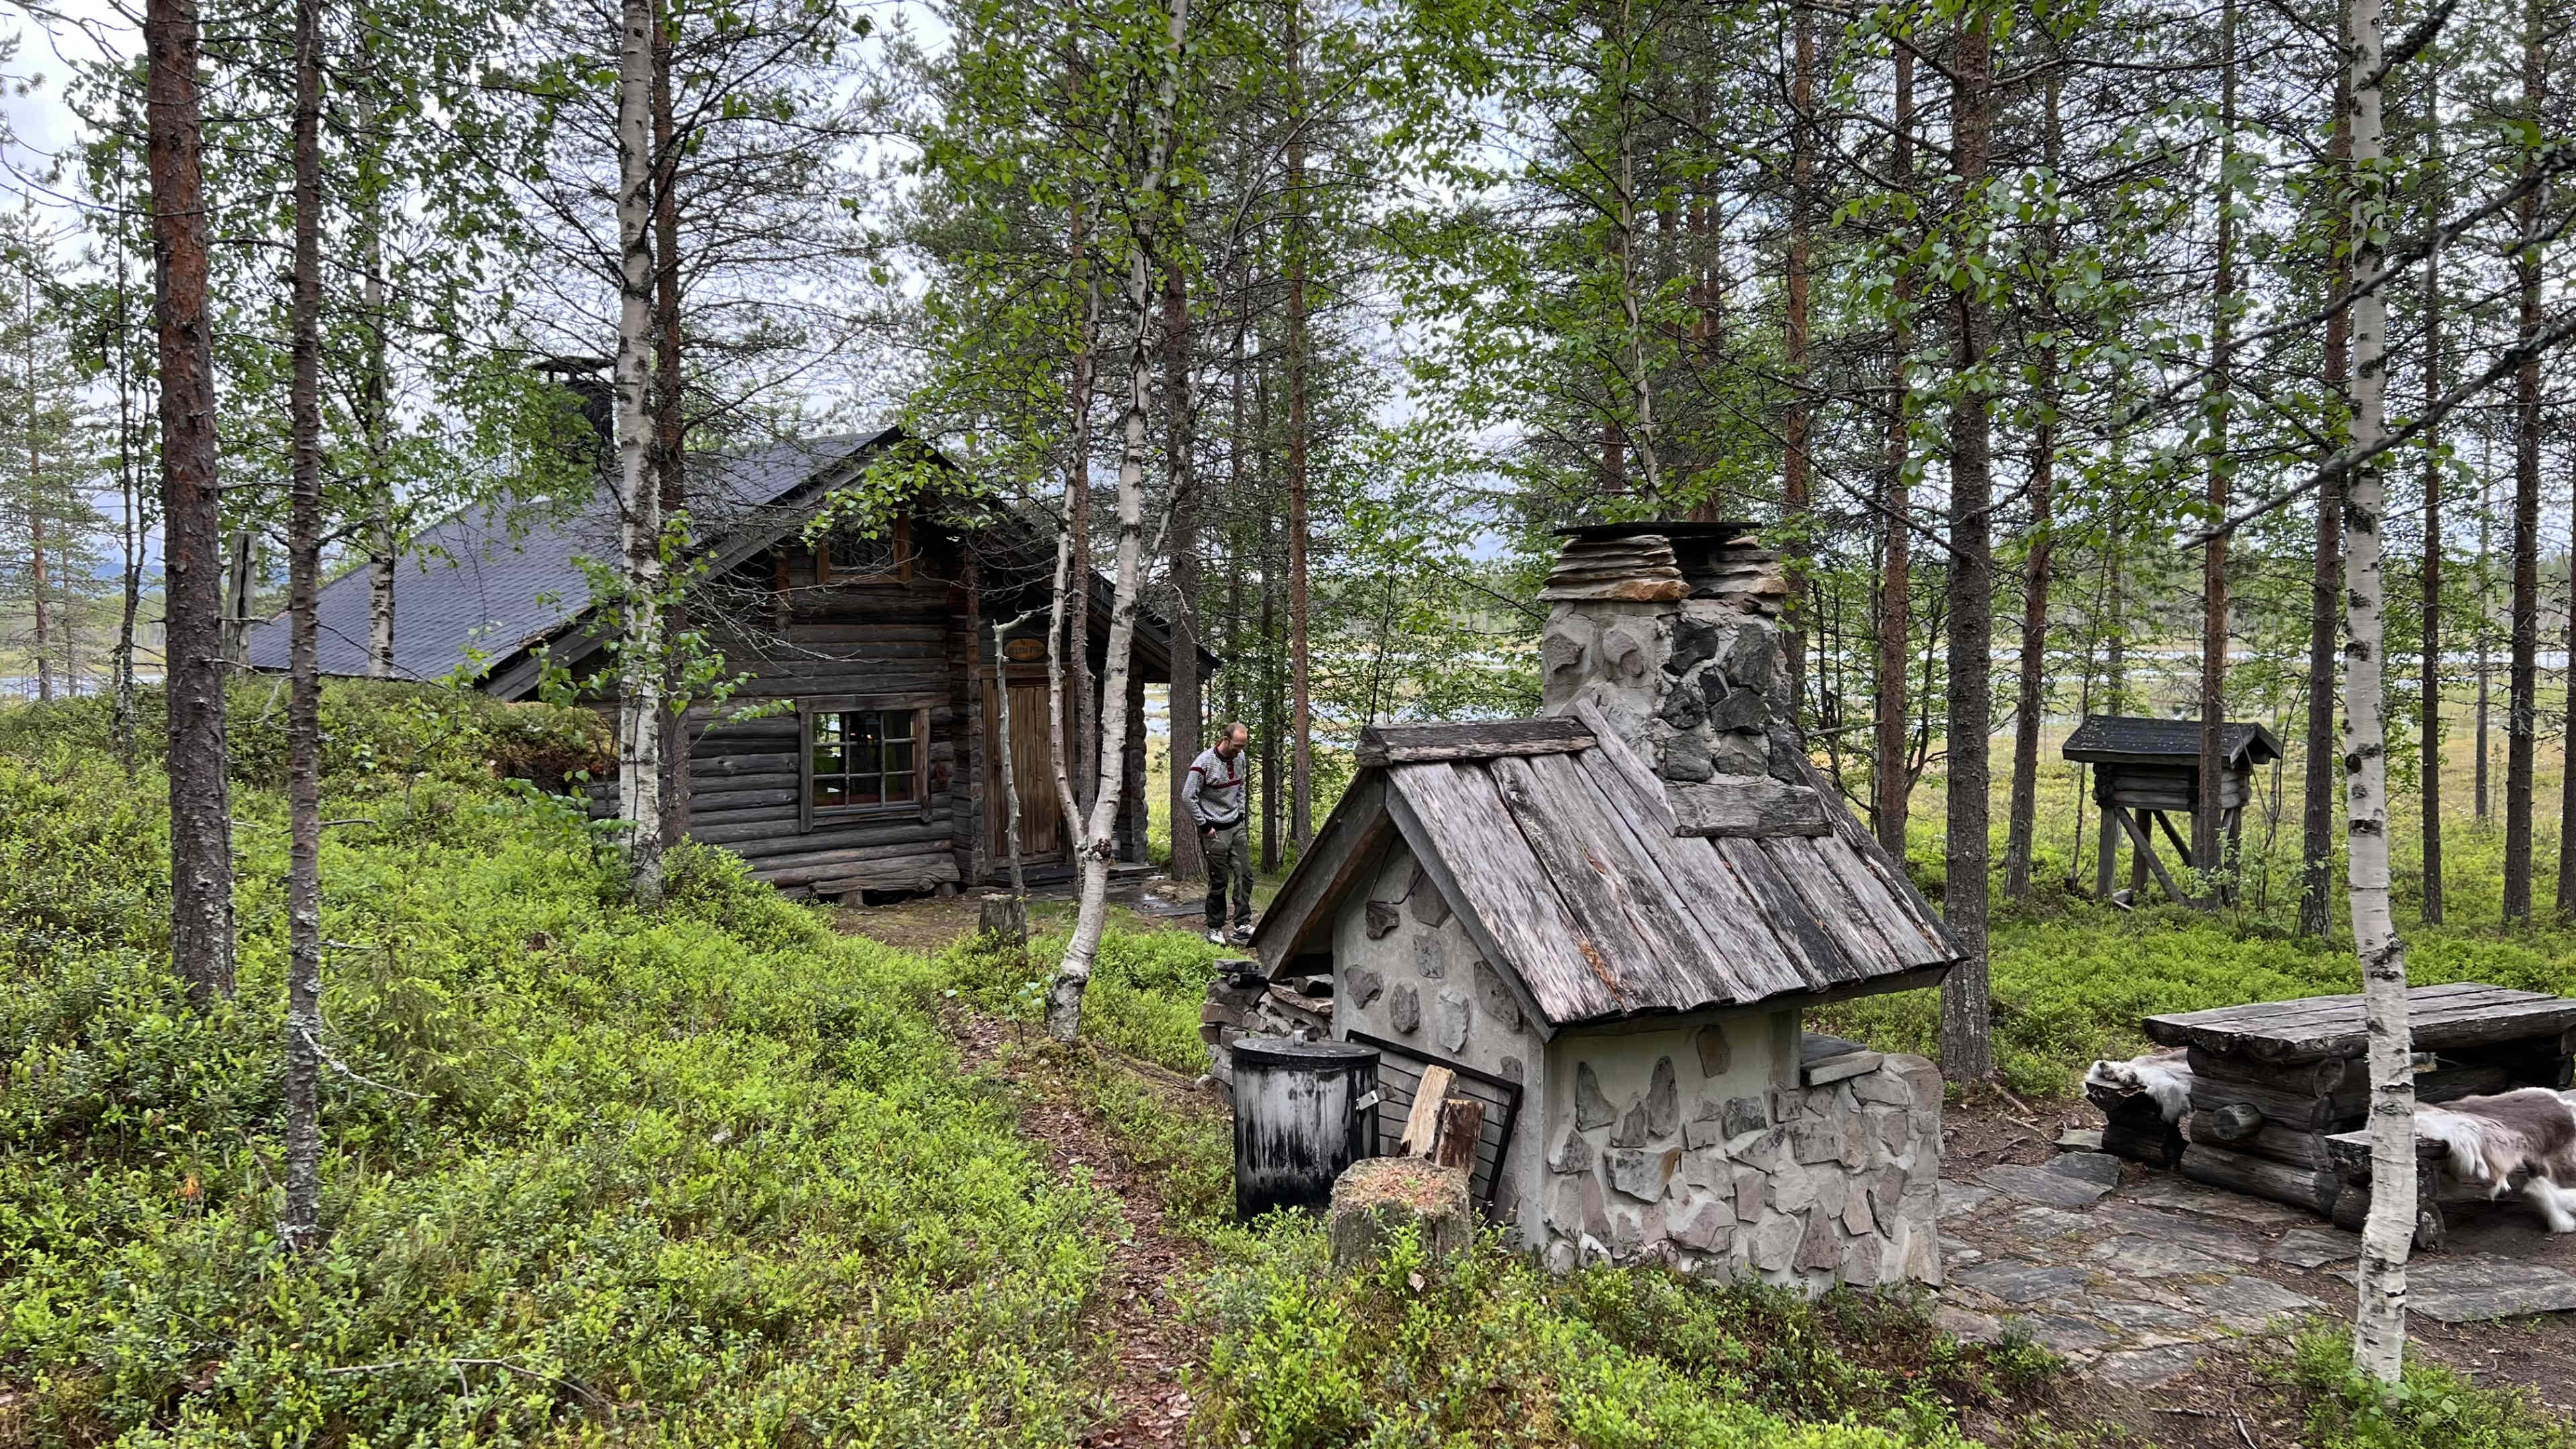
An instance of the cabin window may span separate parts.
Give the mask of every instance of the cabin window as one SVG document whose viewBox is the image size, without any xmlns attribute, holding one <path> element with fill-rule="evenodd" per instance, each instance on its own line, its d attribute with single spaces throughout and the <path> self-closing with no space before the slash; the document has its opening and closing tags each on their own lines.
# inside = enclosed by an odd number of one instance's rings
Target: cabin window
<svg viewBox="0 0 2576 1449">
<path fill-rule="evenodd" d="M 907 710 L 833 710 L 812 715 L 809 802 L 813 810 L 915 805 L 923 792 L 922 743 L 917 734 L 919 711 Z"/>
<path fill-rule="evenodd" d="M 871 583 L 904 582 L 910 580 L 913 562 L 908 518 L 897 517 L 868 533 L 852 527 L 836 530 L 815 545 L 819 583 Z"/>
</svg>

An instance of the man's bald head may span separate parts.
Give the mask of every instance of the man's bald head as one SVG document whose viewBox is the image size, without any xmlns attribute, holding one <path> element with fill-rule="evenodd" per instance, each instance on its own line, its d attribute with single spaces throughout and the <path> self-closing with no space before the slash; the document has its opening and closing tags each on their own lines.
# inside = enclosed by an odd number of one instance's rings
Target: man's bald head
<svg viewBox="0 0 2576 1449">
<path fill-rule="evenodd" d="M 1248 726 L 1238 720 L 1227 725 L 1215 747 L 1220 756 L 1230 759 L 1241 752 L 1248 744 L 1249 733 Z"/>
</svg>

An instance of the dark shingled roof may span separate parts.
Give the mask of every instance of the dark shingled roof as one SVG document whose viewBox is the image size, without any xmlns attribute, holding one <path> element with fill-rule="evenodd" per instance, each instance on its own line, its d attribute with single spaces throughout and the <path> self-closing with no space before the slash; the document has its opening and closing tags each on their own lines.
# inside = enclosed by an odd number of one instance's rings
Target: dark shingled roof
<svg viewBox="0 0 2576 1449">
<path fill-rule="evenodd" d="M 563 516 L 522 521 L 516 530 L 505 510 L 483 505 L 462 510 L 421 533 L 400 564 L 395 589 L 394 674 L 403 679 L 435 680 L 461 669 L 474 676 L 547 638 L 589 610 L 590 586 L 575 559 L 613 563 L 617 556 L 617 513 L 604 488 Z M 690 458 L 691 507 L 706 538 L 740 530 L 817 474 L 898 436 L 891 428 L 875 434 L 836 434 Z M 365 675 L 370 623 L 366 569 L 346 571 L 324 587 L 319 598 L 320 668 L 325 675 Z M 256 669 L 282 671 L 288 666 L 289 630 L 282 614 L 252 629 L 248 661 Z"/>
<path fill-rule="evenodd" d="M 2201 748 L 2200 720 L 2091 715 L 2068 737 L 2061 754 L 2069 761 L 2108 763 L 2168 763 L 2196 767 Z M 2230 722 L 2222 725 L 2222 752 L 2231 766 L 2242 768 L 2268 764 L 2283 755 L 2278 739 L 2260 723 Z"/>
<path fill-rule="evenodd" d="M 1826 833 L 1717 837 L 1677 834 L 1661 782 L 1587 704 L 1568 716 L 1438 730 L 1451 745 L 1424 745 L 1433 730 L 1408 730 L 1409 747 L 1363 751 L 1364 767 L 1259 921 L 1252 948 L 1275 973 L 1328 940 L 1344 902 L 1374 876 L 1378 851 L 1399 838 L 1443 892 L 1488 960 L 1520 977 L 1548 1027 L 1934 984 L 1962 954 L 1929 904 L 1811 767 L 1807 784 L 1823 797 Z"/>
</svg>

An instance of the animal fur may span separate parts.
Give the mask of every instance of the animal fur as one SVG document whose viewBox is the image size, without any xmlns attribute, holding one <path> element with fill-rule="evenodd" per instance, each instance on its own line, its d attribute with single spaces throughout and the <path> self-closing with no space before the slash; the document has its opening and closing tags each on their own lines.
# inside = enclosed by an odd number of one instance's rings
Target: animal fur
<svg viewBox="0 0 2576 1449">
<path fill-rule="evenodd" d="M 2538 1208 L 2552 1233 L 2576 1232 L 2576 1093 L 2526 1088 L 2493 1095 L 2461 1098 L 2442 1106 L 2419 1106 L 2415 1115 L 2418 1136 L 2442 1144 L 2452 1174 L 2463 1183 L 2488 1187 L 2490 1197 L 2504 1197 L 2517 1173 L 2528 1174 L 2521 1191 Z"/>
<path fill-rule="evenodd" d="M 2153 1099 L 2166 1123 L 2178 1122 L 2189 1109 L 2192 1078 L 2184 1049 L 2177 1048 L 2121 1062 L 2098 1060 L 2091 1065 L 2085 1079 L 2087 1087 L 2097 1086 L 2123 1095 L 2142 1093 Z"/>
</svg>

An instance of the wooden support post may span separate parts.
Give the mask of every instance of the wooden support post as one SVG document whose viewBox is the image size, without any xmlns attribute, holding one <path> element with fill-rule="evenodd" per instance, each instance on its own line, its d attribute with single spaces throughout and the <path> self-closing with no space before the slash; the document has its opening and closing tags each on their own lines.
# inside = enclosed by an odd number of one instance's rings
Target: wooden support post
<svg viewBox="0 0 2576 1449">
<path fill-rule="evenodd" d="M 2117 808 L 2104 799 L 2097 802 L 2100 806 L 2102 818 L 2099 825 L 2097 884 L 2097 899 L 2104 903 L 2110 902 L 2114 885 L 2119 834 L 2111 828 L 2111 819 Z"/>
<path fill-rule="evenodd" d="M 2124 830 L 2130 836 L 2138 863 L 2150 868 L 2170 899 L 2180 903 L 2188 900 L 2175 883 L 2161 860 L 2155 853 L 2151 842 L 2140 825 L 2124 807 L 2116 811 Z M 2137 868 L 2133 864 L 2133 880 L 2142 885 Z"/>
</svg>

